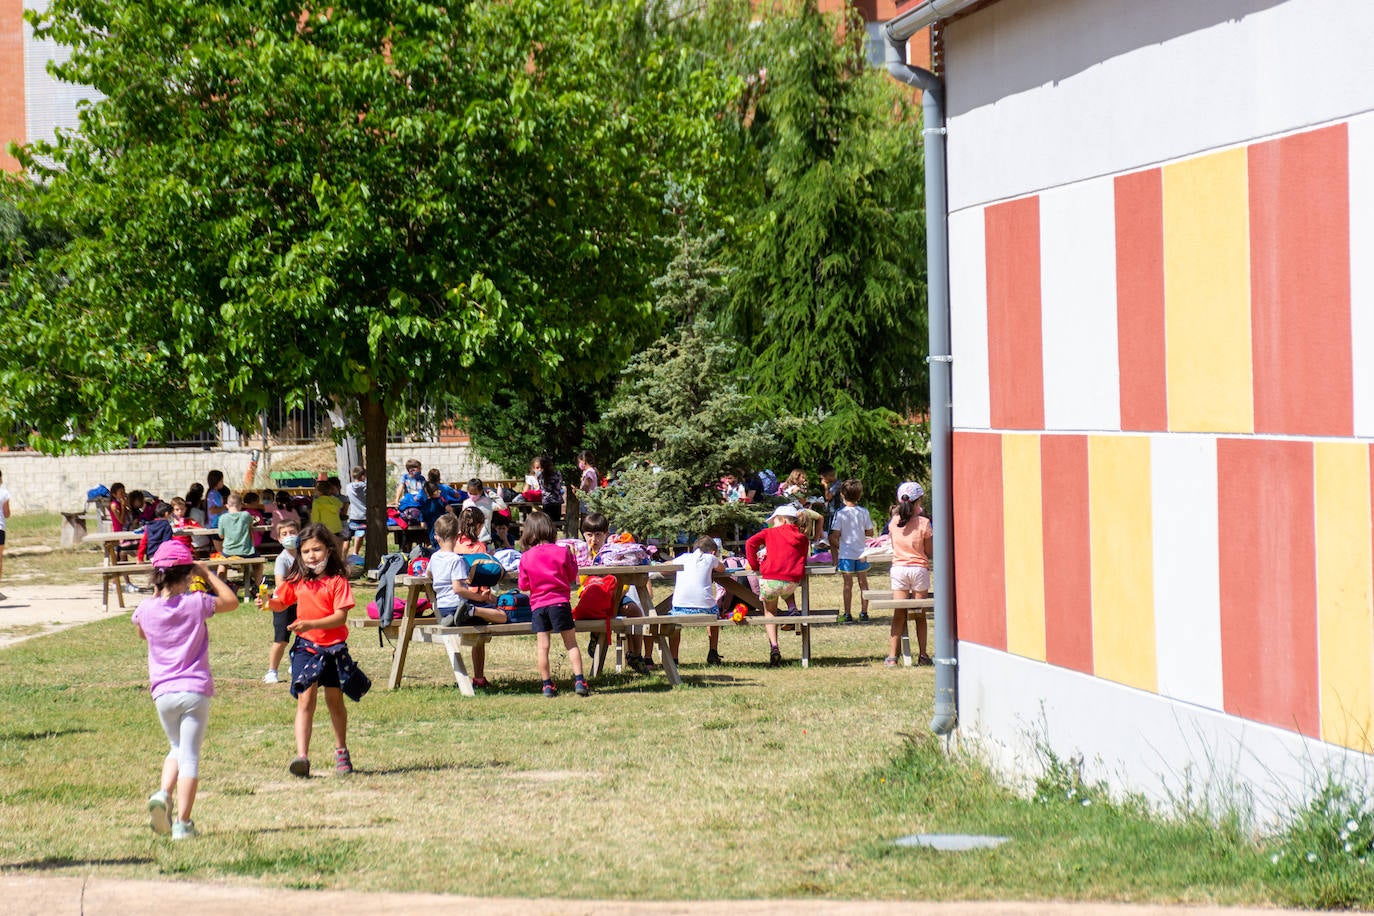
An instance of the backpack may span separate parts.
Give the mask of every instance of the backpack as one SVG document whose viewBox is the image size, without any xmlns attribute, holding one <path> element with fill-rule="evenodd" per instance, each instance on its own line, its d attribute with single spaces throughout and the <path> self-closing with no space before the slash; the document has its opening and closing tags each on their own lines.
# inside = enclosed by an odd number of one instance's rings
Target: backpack
<svg viewBox="0 0 1374 916">
<path fill-rule="evenodd" d="M 586 541 L 580 538 L 563 538 L 556 541 L 557 545 L 565 547 L 572 551 L 578 567 L 593 565 L 593 560 Z"/>
<path fill-rule="evenodd" d="M 468 575 L 467 580 L 470 586 L 477 587 L 494 587 L 499 583 L 505 572 L 504 567 L 491 556 L 484 554 L 473 554 L 465 557 L 468 567 Z"/>
<path fill-rule="evenodd" d="M 773 496 L 777 494 L 779 480 L 777 476 L 771 469 L 765 469 L 758 473 L 761 486 L 761 495 Z"/>
<path fill-rule="evenodd" d="M 605 636 L 608 645 L 611 637 L 611 627 L 610 620 L 616 616 L 617 608 L 613 605 L 618 585 L 618 579 L 612 575 L 605 576 L 589 576 L 584 580 L 578 602 L 572 612 L 573 620 L 605 620 Z"/>
<path fill-rule="evenodd" d="M 419 492 L 406 492 L 401 498 L 396 506 L 403 514 L 405 510 L 412 508 L 420 508 L 422 504 L 423 500 Z"/>
<path fill-rule="evenodd" d="M 103 498 L 107 498 L 111 495 L 109 490 L 104 484 L 100 484 L 95 487 L 87 491 L 87 502 Z"/>
<path fill-rule="evenodd" d="M 428 573 L 429 558 L 424 556 L 417 556 L 410 560 L 408 568 L 408 574 L 412 576 L 423 577 Z"/>
<path fill-rule="evenodd" d="M 607 542 L 598 555 L 597 560 L 598 565 L 613 566 L 629 566 L 642 565 L 650 562 L 652 553 L 656 552 L 656 548 L 650 547 L 636 543 Z"/>
<path fill-rule="evenodd" d="M 509 591 L 497 596 L 497 607 L 506 614 L 507 622 L 520 623 L 527 623 L 531 621 L 532 617 L 529 595 L 518 591 Z"/>
</svg>

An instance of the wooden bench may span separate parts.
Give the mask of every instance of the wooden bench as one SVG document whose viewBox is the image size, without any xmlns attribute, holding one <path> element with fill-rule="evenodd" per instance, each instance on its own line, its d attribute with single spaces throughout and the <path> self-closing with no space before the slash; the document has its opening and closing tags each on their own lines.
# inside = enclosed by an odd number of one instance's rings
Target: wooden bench
<svg viewBox="0 0 1374 916">
<path fill-rule="evenodd" d="M 895 599 L 891 590 L 864 590 L 861 595 L 871 609 L 895 609 L 918 610 L 923 612 L 927 620 L 934 621 L 934 598 Z M 903 664 L 908 667 L 913 664 L 910 648 L 910 631 L 916 615 L 907 613 L 900 644 Z"/>
<path fill-rule="evenodd" d="M 778 614 L 771 618 L 763 615 L 747 616 L 739 625 L 728 619 L 711 619 L 712 615 L 693 615 L 676 618 L 687 622 L 683 623 L 683 627 L 718 626 L 726 627 L 745 626 L 763 626 L 774 624 L 785 630 L 795 630 L 801 641 L 800 661 L 803 668 L 809 668 L 811 656 L 811 627 L 815 625 L 837 624 L 840 616 L 834 613 L 827 614 L 800 614 L 796 615 Z"/>
<path fill-rule="evenodd" d="M 112 581 L 132 575 L 152 573 L 153 567 L 151 563 L 123 563 L 93 567 L 82 567 L 78 571 L 84 574 L 99 574 L 102 578 L 102 602 L 105 610 L 108 611 L 108 596 Z M 251 568 L 256 570 L 257 578 L 261 579 L 265 559 L 260 557 L 252 558 L 233 557 L 202 561 L 208 566 L 217 566 L 222 565 L 238 568 L 246 574 Z M 121 609 L 125 608 L 122 590 L 116 584 L 115 588 L 118 604 Z M 255 596 L 249 595 L 247 599 L 251 600 Z"/>
<path fill-rule="evenodd" d="M 463 648 L 484 645 L 494 638 L 508 636 L 532 636 L 529 623 L 508 623 L 468 626 L 446 627 L 435 624 L 422 625 L 417 628 L 415 638 L 421 642 L 442 645 L 449 657 L 457 685 L 464 696 L 471 696 L 475 694 L 463 655 Z M 681 678 L 669 650 L 669 636 L 685 626 L 709 624 L 716 621 L 715 615 L 683 615 L 677 616 L 652 615 L 638 618 L 620 617 L 609 620 L 609 628 L 616 637 L 618 646 L 630 633 L 645 635 L 656 640 L 661 651 L 663 670 L 671 687 L 680 686 Z M 573 623 L 577 633 L 595 633 L 603 636 L 586 670 L 590 679 L 601 675 L 607 650 L 605 636 L 608 620 L 580 620 Z M 555 643 L 553 650 L 561 648 Z"/>
</svg>

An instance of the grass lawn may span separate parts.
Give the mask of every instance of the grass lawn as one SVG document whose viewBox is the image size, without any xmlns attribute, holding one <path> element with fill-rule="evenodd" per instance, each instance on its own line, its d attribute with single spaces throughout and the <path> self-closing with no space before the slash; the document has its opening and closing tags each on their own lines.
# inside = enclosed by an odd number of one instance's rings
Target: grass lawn
<svg viewBox="0 0 1374 916">
<path fill-rule="evenodd" d="M 212 660 L 218 688 L 202 764 L 202 789 L 194 815 L 203 837 L 175 845 L 149 832 L 143 801 L 154 788 L 165 745 L 147 689 L 144 649 L 123 615 L 0 652 L 0 870 L 228 880 L 268 885 L 592 898 L 687 899 L 815 896 L 897 899 L 1056 899 L 1249 904 L 1292 903 L 1292 886 L 1276 881 L 1265 852 L 1241 836 L 1191 820 L 1167 824 L 1127 806 L 1023 799 L 1001 787 L 978 765 L 945 754 L 926 730 L 932 707 L 932 669 L 883 669 L 887 621 L 815 630 L 812 669 L 799 669 L 797 636 L 783 633 L 788 667 L 768 669 L 762 630 L 727 628 L 721 637 L 725 667 L 705 668 L 705 632 L 688 631 L 681 651 L 686 687 L 669 691 L 663 677 L 604 676 L 587 700 L 571 695 L 566 657 L 554 671 L 565 691 L 555 701 L 538 697 L 532 638 L 495 640 L 487 664 L 496 690 L 466 701 L 457 693 L 441 649 L 421 644 L 412 649 L 402 690 L 379 687 L 349 711 L 354 776 L 333 777 L 330 731 L 321 703 L 312 753 L 318 776 L 302 781 L 288 775 L 294 706 L 285 687 L 261 684 L 271 630 L 268 617 L 248 606 L 212 622 Z M 999 833 L 1012 841 L 995 850 L 955 853 L 893 847 L 891 839 L 914 832 Z M 380 686 L 390 662 L 372 631 L 351 638 L 355 656 Z M 816 589 L 821 607 L 836 606 L 836 584 Z"/>
</svg>

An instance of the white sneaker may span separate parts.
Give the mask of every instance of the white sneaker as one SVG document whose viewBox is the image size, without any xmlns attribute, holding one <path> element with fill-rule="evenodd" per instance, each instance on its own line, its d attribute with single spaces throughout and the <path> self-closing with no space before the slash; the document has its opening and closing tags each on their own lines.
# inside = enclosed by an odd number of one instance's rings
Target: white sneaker
<svg viewBox="0 0 1374 916">
<path fill-rule="evenodd" d="M 193 821 L 187 820 L 186 821 L 178 820 L 173 823 L 171 830 L 173 840 L 179 840 L 191 838 L 199 836 L 199 832 L 195 826 Z"/>
<path fill-rule="evenodd" d="M 122 587 L 123 592 L 126 594 L 138 594 L 141 590 L 136 586 L 131 583 L 125 583 Z"/>
<path fill-rule="evenodd" d="M 263 677 L 262 682 L 266 684 L 275 684 L 279 683 L 279 677 L 277 669 L 269 669 Z"/>
<path fill-rule="evenodd" d="M 147 805 L 150 817 L 150 824 L 152 831 L 160 835 L 166 835 L 172 833 L 172 826 L 169 810 L 169 797 L 167 792 L 160 790 L 151 795 L 148 800 Z"/>
</svg>

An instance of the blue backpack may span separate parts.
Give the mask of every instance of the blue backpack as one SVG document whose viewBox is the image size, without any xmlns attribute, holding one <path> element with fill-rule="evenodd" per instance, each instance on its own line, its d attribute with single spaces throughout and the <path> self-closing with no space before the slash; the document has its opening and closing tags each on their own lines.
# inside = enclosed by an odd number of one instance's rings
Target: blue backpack
<svg viewBox="0 0 1374 916">
<path fill-rule="evenodd" d="M 506 613 L 508 622 L 515 622 L 526 623 L 531 621 L 532 615 L 529 595 L 518 591 L 509 591 L 497 596 L 497 607 Z"/>
<path fill-rule="evenodd" d="M 772 496 L 777 495 L 778 485 L 779 482 L 776 474 L 771 469 L 766 469 L 759 472 L 759 477 L 761 485 L 761 495 Z"/>
</svg>

